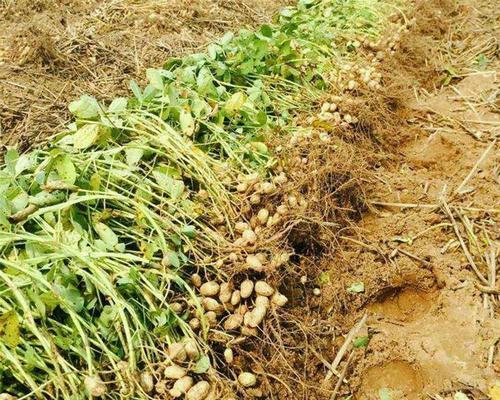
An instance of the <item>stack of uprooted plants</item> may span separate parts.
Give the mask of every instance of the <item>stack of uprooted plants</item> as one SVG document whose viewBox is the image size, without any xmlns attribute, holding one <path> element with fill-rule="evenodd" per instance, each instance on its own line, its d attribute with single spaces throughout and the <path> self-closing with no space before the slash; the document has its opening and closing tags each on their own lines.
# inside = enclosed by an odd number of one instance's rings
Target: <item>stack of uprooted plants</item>
<svg viewBox="0 0 500 400">
<path fill-rule="evenodd" d="M 303 256 L 314 256 L 334 243 L 336 233 L 363 205 L 357 178 L 364 167 L 360 152 L 352 145 L 367 126 L 348 110 L 356 109 L 356 90 L 377 92 L 383 87 L 378 65 L 398 47 L 399 35 L 409 24 L 396 1 L 368 0 L 300 0 L 295 7 L 284 8 L 270 25 L 225 35 L 201 53 L 167 60 L 161 68 L 147 70 L 148 85 L 143 88 L 131 81 L 131 96 L 104 103 L 86 95 L 68 105 L 75 120 L 41 146 L 22 155 L 13 148 L 5 152 L 0 178 L 0 400 L 28 398 L 184 398 L 190 400 L 271 397 L 268 376 L 258 369 L 252 349 L 284 327 L 287 304 L 302 301 L 286 288 L 288 279 L 295 279 Z"/>
</svg>

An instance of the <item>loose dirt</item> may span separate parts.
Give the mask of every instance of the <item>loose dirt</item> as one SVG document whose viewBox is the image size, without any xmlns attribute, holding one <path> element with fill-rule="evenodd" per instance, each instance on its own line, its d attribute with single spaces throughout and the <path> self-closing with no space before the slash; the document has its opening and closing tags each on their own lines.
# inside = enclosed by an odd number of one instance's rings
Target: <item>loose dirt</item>
<svg viewBox="0 0 500 400">
<path fill-rule="evenodd" d="M 435 300 L 436 291 L 427 292 L 418 290 L 409 287 L 401 290 L 389 290 L 387 294 L 383 295 L 380 300 L 370 305 L 367 309 L 375 315 L 383 318 L 404 321 L 411 321 L 420 318 L 428 312 Z"/>
<path fill-rule="evenodd" d="M 365 356 L 356 367 L 352 382 L 360 387 L 358 398 L 378 398 L 380 389 L 388 388 L 395 398 L 420 398 L 424 394 L 452 394 L 460 390 L 476 398 L 486 395 L 495 382 L 495 375 L 499 372 L 498 356 L 495 350 L 500 326 L 495 316 L 496 296 L 477 290 L 478 278 L 471 268 L 462 250 L 453 226 L 457 227 L 461 239 L 469 242 L 468 246 L 478 264 L 479 273 L 485 278 L 494 273 L 484 260 L 491 251 L 492 257 L 498 257 L 499 232 L 494 213 L 483 211 L 498 206 L 500 198 L 496 177 L 498 166 L 498 150 L 495 144 L 496 116 L 484 105 L 475 107 L 475 122 L 464 116 L 470 109 L 456 92 L 466 93 L 465 86 L 475 89 L 467 94 L 469 104 L 480 102 L 498 88 L 497 76 L 489 71 L 464 78 L 459 85 L 442 90 L 419 103 L 417 108 L 432 112 L 432 118 L 419 125 L 423 129 L 402 149 L 403 157 L 397 165 L 378 170 L 380 181 L 371 191 L 377 203 L 386 205 L 366 216 L 358 227 L 359 237 L 388 255 L 386 261 L 359 265 L 351 279 L 368 282 L 366 294 L 377 299 L 366 307 L 370 315 L 367 326 L 372 332 L 372 338 Z M 467 129 L 450 129 L 433 119 L 444 110 L 462 109 L 447 116 L 454 121 L 468 119 Z M 440 204 L 453 201 L 461 203 L 452 209 L 456 218 L 453 222 Z M 482 141 L 471 133 L 482 132 Z M 456 188 L 461 188 L 465 191 L 454 195 Z M 481 209 L 472 211 L 465 207 Z"/>
<path fill-rule="evenodd" d="M 60 130 L 68 120 L 67 104 L 84 93 L 105 100 L 129 93 L 128 85 L 132 78 L 141 83 L 145 76 L 145 69 L 160 66 L 169 57 L 196 51 L 225 32 L 268 21 L 276 11 L 291 0 L 255 0 L 250 2 L 230 0 L 174 0 L 166 2 L 157 0 L 138 1 L 128 0 L 97 1 L 93 0 L 58 1 L 44 0 L 0 0 L 0 111 L 0 145 L 17 143 L 24 147 L 31 146 Z"/>
<path fill-rule="evenodd" d="M 360 396 L 373 397 L 377 398 L 379 395 L 379 391 L 385 388 L 391 388 L 396 396 L 405 396 L 409 399 L 418 399 L 423 387 L 423 381 L 419 372 L 409 363 L 402 361 L 391 361 L 382 365 L 373 367 L 366 371 L 360 391 Z"/>
<path fill-rule="evenodd" d="M 384 164 L 376 169 L 376 182 L 367 188 L 372 207 L 355 228 L 355 238 L 362 246 L 349 241 L 340 259 L 350 267 L 341 274 L 347 287 L 353 282 L 365 282 L 365 292 L 352 297 L 362 298 L 362 305 L 357 298 L 346 308 L 368 316 L 364 332 L 372 339 L 364 352 L 355 359 L 349 383 L 350 391 L 358 399 L 379 399 L 388 394 L 392 399 L 449 398 L 460 392 L 472 398 L 487 398 L 498 381 L 500 362 L 497 349 L 500 329 L 498 317 L 498 285 L 495 280 L 496 261 L 500 252 L 498 224 L 500 197 L 498 174 L 498 138 L 500 122 L 496 100 L 498 89 L 498 59 L 480 71 L 472 65 L 474 58 L 470 58 L 450 84 L 435 90 L 432 94 L 414 89 L 418 95 L 410 103 L 411 110 L 395 163 Z M 462 20 L 476 28 L 479 20 L 488 21 L 483 9 L 470 7 Z M 476 39 L 484 44 L 493 38 L 484 34 Z M 450 36 L 457 34 L 456 27 L 451 26 Z"/>
</svg>

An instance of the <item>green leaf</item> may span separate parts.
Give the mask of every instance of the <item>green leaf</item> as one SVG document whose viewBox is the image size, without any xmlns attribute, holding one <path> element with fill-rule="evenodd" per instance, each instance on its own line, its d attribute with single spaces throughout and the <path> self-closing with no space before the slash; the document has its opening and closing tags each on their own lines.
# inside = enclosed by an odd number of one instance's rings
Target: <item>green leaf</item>
<svg viewBox="0 0 500 400">
<path fill-rule="evenodd" d="M 23 361 L 28 369 L 29 370 L 36 368 L 38 362 L 38 358 L 36 357 L 39 357 L 37 353 L 33 348 L 33 347 L 28 344 L 26 344 L 27 349 L 23 357 Z"/>
<path fill-rule="evenodd" d="M 356 282 L 352 284 L 351 285 L 347 290 L 348 292 L 355 293 L 360 293 L 364 292 L 365 289 L 364 284 L 363 282 Z"/>
<path fill-rule="evenodd" d="M 380 400 L 393 400 L 390 390 L 387 388 L 381 388 L 378 393 L 379 395 Z"/>
<path fill-rule="evenodd" d="M 135 97 L 142 103 L 143 97 L 142 93 L 138 85 L 135 80 L 131 80 L 130 83 L 130 87 Z"/>
<path fill-rule="evenodd" d="M 27 170 L 31 170 L 34 166 L 35 165 L 35 161 L 33 157 L 33 154 L 22 154 L 18 159 L 15 165 L 15 176 L 18 176 Z"/>
<path fill-rule="evenodd" d="M 327 272 L 321 272 L 319 275 L 317 280 L 318 284 L 323 285 L 329 284 L 331 282 L 329 273 Z"/>
<path fill-rule="evenodd" d="M 99 323 L 103 325 L 102 326 L 106 328 L 110 328 L 119 317 L 119 313 L 117 308 L 109 305 L 105 305 L 103 308 L 101 313 L 98 319 Z"/>
<path fill-rule="evenodd" d="M 35 182 L 41 185 L 45 182 L 46 175 L 45 171 L 41 171 L 37 173 L 36 173 L 34 178 Z"/>
<path fill-rule="evenodd" d="M 188 136 L 192 136 L 194 132 L 195 128 L 195 122 L 190 112 L 187 111 L 181 108 L 179 120 L 182 133 Z"/>
<path fill-rule="evenodd" d="M 144 150 L 139 148 L 127 148 L 126 150 L 125 148 L 126 159 L 127 165 L 132 166 L 136 166 L 142 158 L 144 154 Z"/>
<path fill-rule="evenodd" d="M 47 309 L 47 314 L 51 314 L 53 311 L 59 304 L 60 303 L 54 293 L 50 292 L 44 292 L 46 293 L 42 293 L 39 297 Z"/>
<path fill-rule="evenodd" d="M 98 191 L 100 190 L 101 182 L 101 178 L 99 174 L 98 173 L 94 173 L 91 177 L 89 182 L 90 186 L 90 189 L 94 191 Z"/>
<path fill-rule="evenodd" d="M 126 249 L 126 247 L 125 243 L 118 243 L 115 247 L 115 249 L 117 252 L 124 253 Z"/>
<path fill-rule="evenodd" d="M 152 68 L 148 68 L 146 71 L 146 75 L 148 80 L 152 87 L 159 90 L 163 90 L 164 86 L 163 82 L 163 78 L 160 70 Z"/>
<path fill-rule="evenodd" d="M 272 27 L 270 25 L 264 24 L 266 25 L 262 25 L 260 31 L 263 36 L 271 38 L 273 33 Z"/>
<path fill-rule="evenodd" d="M 8 219 L 8 217 L 10 214 L 10 208 L 7 201 L 4 197 L 0 196 L 0 226 L 7 227 L 11 224 L 10 223 Z"/>
<path fill-rule="evenodd" d="M 224 107 L 225 112 L 230 116 L 233 116 L 239 112 L 245 103 L 247 99 L 247 97 L 245 93 L 241 92 L 235 92 L 231 97 L 226 103 Z"/>
<path fill-rule="evenodd" d="M 189 85 L 193 85 L 196 84 L 196 78 L 195 73 L 196 67 L 192 66 L 188 67 L 186 67 L 180 70 L 180 78 L 182 82 Z"/>
<path fill-rule="evenodd" d="M 173 199 L 177 199 L 181 197 L 181 196 L 184 192 L 185 188 L 185 183 L 181 180 L 172 180 L 170 187 L 166 188 L 168 192 Z"/>
<path fill-rule="evenodd" d="M 200 118 L 202 118 L 209 114 L 211 110 L 211 108 L 207 102 L 200 99 L 195 99 L 192 104 L 191 110 L 195 117 Z"/>
<path fill-rule="evenodd" d="M 77 172 L 75 167 L 70 157 L 67 153 L 63 155 L 59 156 L 55 160 L 53 165 L 57 172 L 61 180 L 71 185 L 75 183 L 77 176 Z"/>
<path fill-rule="evenodd" d="M 280 15 L 286 18 L 292 17 L 295 12 L 295 9 L 291 7 L 286 7 L 281 10 Z"/>
<path fill-rule="evenodd" d="M 153 175 L 158 183 L 164 191 L 168 193 L 173 199 L 178 199 L 183 193 L 185 189 L 185 183 L 180 179 L 176 179 L 172 177 L 177 177 L 179 176 L 177 171 L 168 167 L 161 166 L 153 170 Z"/>
<path fill-rule="evenodd" d="M 178 256 L 176 252 L 174 251 L 169 251 L 165 254 L 164 259 L 165 257 L 168 261 L 169 265 L 177 269 L 178 268 L 180 267 L 180 261 Z"/>
<path fill-rule="evenodd" d="M 196 230 L 194 226 L 192 225 L 186 225 L 181 229 L 181 233 L 185 235 L 189 238 L 194 238 L 196 235 Z"/>
<path fill-rule="evenodd" d="M 479 69 L 481 70 L 485 70 L 488 64 L 491 62 L 485 54 L 482 53 L 477 56 L 475 61 L 478 66 Z"/>
<path fill-rule="evenodd" d="M 266 144 L 262 142 L 252 142 L 250 143 L 254 150 L 256 152 L 262 155 L 266 155 L 270 153 L 269 152 Z"/>
<path fill-rule="evenodd" d="M 13 209 L 12 211 L 15 212 L 19 211 L 25 208 L 29 203 L 29 197 L 27 193 L 23 191 L 21 191 L 13 198 L 11 200 L 11 205 Z"/>
<path fill-rule="evenodd" d="M 108 108 L 108 112 L 111 113 L 121 113 L 125 111 L 127 107 L 128 100 L 126 98 L 120 97 L 115 99 L 111 102 L 111 103 Z"/>
<path fill-rule="evenodd" d="M 267 122 L 267 114 L 263 111 L 258 111 L 256 115 L 255 116 L 255 121 L 257 124 L 258 125 L 262 126 L 266 124 Z"/>
<path fill-rule="evenodd" d="M 201 374 L 206 373 L 209 369 L 211 365 L 211 364 L 210 360 L 208 356 L 204 355 L 197 361 L 193 369 L 193 372 L 197 374 Z"/>
<path fill-rule="evenodd" d="M 94 225 L 94 228 L 97 233 L 108 249 L 113 249 L 119 242 L 118 236 L 115 234 L 113 230 L 103 223 L 99 222 Z"/>
<path fill-rule="evenodd" d="M 212 60 L 215 60 L 217 58 L 217 54 L 220 49 L 220 48 L 218 45 L 214 44 L 210 44 L 207 48 L 207 52 L 209 56 Z"/>
<path fill-rule="evenodd" d="M 15 149 L 9 149 L 5 154 L 4 158 L 7 169 L 12 175 L 14 175 L 16 171 L 16 165 L 19 158 L 19 154 L 17 150 Z"/>
<path fill-rule="evenodd" d="M 369 342 L 369 337 L 367 336 L 362 336 L 354 339 L 353 344 L 354 347 L 356 348 L 360 348 L 367 347 L 367 346 Z"/>
<path fill-rule="evenodd" d="M 256 51 L 254 55 L 255 58 L 259 60 L 263 58 L 268 54 L 269 46 L 267 42 L 263 40 L 259 40 L 254 43 L 254 46 Z"/>
<path fill-rule="evenodd" d="M 80 312 L 84 307 L 85 302 L 80 292 L 76 287 L 72 286 L 64 287 L 60 285 L 56 285 L 55 288 L 58 294 L 63 301 L 71 308 L 76 312 Z"/>
<path fill-rule="evenodd" d="M 0 316 L 0 339 L 3 343 L 9 347 L 14 348 L 20 343 L 20 326 L 19 319 L 15 311 L 12 310 L 5 313 Z"/>
<path fill-rule="evenodd" d="M 198 93 L 203 96 L 210 94 L 215 92 L 215 88 L 213 84 L 213 77 L 209 69 L 207 68 L 202 68 L 198 75 L 197 79 Z"/>
<path fill-rule="evenodd" d="M 100 108 L 97 100 L 93 97 L 85 95 L 78 100 L 71 102 L 69 106 L 69 111 L 74 115 L 82 119 L 92 119 L 98 117 Z"/>
<path fill-rule="evenodd" d="M 222 46 L 226 46 L 227 45 L 232 41 L 234 37 L 234 33 L 230 32 L 226 32 L 222 38 L 218 41 Z"/>
<path fill-rule="evenodd" d="M 98 124 L 87 124 L 80 128 L 76 132 L 73 136 L 73 144 L 75 149 L 85 149 L 93 145 L 99 139 L 100 128 Z"/>
</svg>

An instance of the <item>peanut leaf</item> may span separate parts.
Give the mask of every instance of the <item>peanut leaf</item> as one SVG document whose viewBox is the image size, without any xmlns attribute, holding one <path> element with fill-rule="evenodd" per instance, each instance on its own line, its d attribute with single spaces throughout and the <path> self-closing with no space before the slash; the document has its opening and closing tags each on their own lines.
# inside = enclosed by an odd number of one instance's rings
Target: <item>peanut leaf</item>
<svg viewBox="0 0 500 400">
<path fill-rule="evenodd" d="M 14 348 L 20 343 L 20 326 L 19 319 L 17 315 L 14 310 L 12 310 L 5 313 L 0 316 L 0 340 L 4 343 L 9 347 Z"/>
<path fill-rule="evenodd" d="M 185 111 L 187 110 L 182 109 L 180 112 L 180 116 L 179 119 L 182 133 L 188 136 L 192 136 L 194 132 L 195 128 L 195 122 L 190 112 Z"/>
<path fill-rule="evenodd" d="M 351 285 L 347 290 L 348 292 L 353 293 L 360 293 L 364 292 L 365 289 L 364 284 L 363 282 L 356 282 L 352 284 Z"/>
<path fill-rule="evenodd" d="M 69 155 L 67 153 L 56 158 L 54 163 L 54 167 L 56 170 L 61 180 L 71 185 L 75 183 L 77 176 L 76 169 Z"/>
<path fill-rule="evenodd" d="M 78 100 L 71 102 L 69 106 L 69 111 L 74 115 L 79 118 L 84 119 L 92 119 L 98 117 L 99 113 L 99 105 L 94 97 L 89 96 L 85 95 Z"/>
<path fill-rule="evenodd" d="M 239 112 L 245 103 L 247 99 L 247 96 L 242 92 L 235 92 L 231 97 L 226 103 L 224 109 L 226 113 L 230 116 L 233 116 Z"/>
<path fill-rule="evenodd" d="M 73 137 L 73 144 L 75 149 L 85 149 L 93 145 L 97 140 L 99 136 L 99 125 L 95 124 L 87 124 L 77 130 Z"/>
</svg>

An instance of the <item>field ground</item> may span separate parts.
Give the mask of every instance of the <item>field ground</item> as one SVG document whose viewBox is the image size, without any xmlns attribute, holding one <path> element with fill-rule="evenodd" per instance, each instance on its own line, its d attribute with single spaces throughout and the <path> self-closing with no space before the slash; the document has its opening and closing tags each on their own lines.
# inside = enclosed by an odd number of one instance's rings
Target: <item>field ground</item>
<svg viewBox="0 0 500 400">
<path fill-rule="evenodd" d="M 372 154 L 366 159 L 364 175 L 352 177 L 362 194 L 364 205 L 339 231 L 337 241 L 319 250 L 302 242 L 295 248 L 301 257 L 280 288 L 292 299 L 276 328 L 267 325 L 266 336 L 243 348 L 267 383 L 268 399 L 341 399 L 353 394 L 355 399 L 451 399 L 460 392 L 470 399 L 499 399 L 493 388 L 500 373 L 500 333 L 498 280 L 500 179 L 498 94 L 499 90 L 498 32 L 499 11 L 494 2 L 484 0 L 473 2 L 432 1 L 433 8 L 417 16 L 417 28 L 402 42 L 400 54 L 388 62 L 385 79 L 389 86 L 377 97 L 365 99 L 367 109 L 385 101 L 391 115 L 366 115 L 378 126 L 387 126 L 382 141 L 364 137 L 355 146 L 356 157 L 371 147 Z M 63 2 L 56 7 L 50 1 L 4 1 L 0 22 L 9 27 L 0 33 L 0 71 L 1 143 L 30 146 L 67 122 L 66 103 L 85 92 L 106 100 L 126 91 L 129 78 L 141 79 L 146 67 L 160 64 L 165 57 L 194 50 L 229 29 L 266 20 L 285 2 L 263 1 L 177 1 L 165 11 L 157 1 L 73 2 Z M 368 346 L 351 346 L 353 339 L 369 338 Z M 320 285 L 321 295 L 314 295 L 312 290 Z"/>
</svg>

